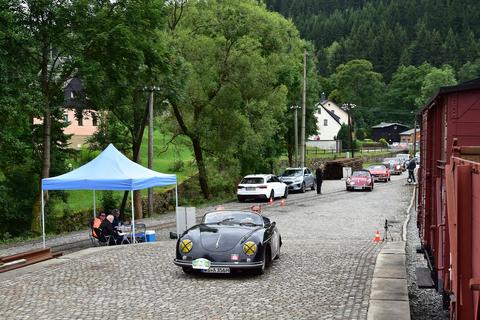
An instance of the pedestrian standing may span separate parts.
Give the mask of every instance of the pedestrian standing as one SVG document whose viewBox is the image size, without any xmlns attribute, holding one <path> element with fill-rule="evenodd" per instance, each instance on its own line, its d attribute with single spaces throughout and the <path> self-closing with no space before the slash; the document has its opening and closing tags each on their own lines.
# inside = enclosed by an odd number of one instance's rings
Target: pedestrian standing
<svg viewBox="0 0 480 320">
<path fill-rule="evenodd" d="M 416 182 L 415 178 L 414 171 L 416 167 L 416 163 L 415 159 L 412 158 L 412 156 L 410 156 L 410 160 L 407 166 L 408 171 L 409 175 L 408 179 L 415 184 Z"/>
<path fill-rule="evenodd" d="M 321 167 L 317 167 L 316 172 L 315 170 L 316 180 L 317 194 L 321 194 L 321 188 L 324 176 L 323 175 L 323 168 Z"/>
</svg>

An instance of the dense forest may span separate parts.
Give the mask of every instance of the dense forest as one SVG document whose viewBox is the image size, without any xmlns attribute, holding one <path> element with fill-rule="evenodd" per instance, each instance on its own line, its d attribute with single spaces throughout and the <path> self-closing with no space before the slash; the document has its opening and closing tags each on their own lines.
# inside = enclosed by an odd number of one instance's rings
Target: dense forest
<svg viewBox="0 0 480 320">
<path fill-rule="evenodd" d="M 316 48 L 317 65 L 320 75 L 324 77 L 323 90 L 332 98 L 345 103 L 346 97 L 341 97 L 333 91 L 342 89 L 339 82 L 331 77 L 337 73 L 339 66 L 346 65 L 353 60 L 360 60 L 371 63 L 371 71 L 381 75 L 376 91 L 381 90 L 386 93 L 378 95 L 367 107 L 376 111 L 376 118 L 382 120 L 412 122 L 408 120 L 409 113 L 420 108 L 428 97 L 441 85 L 455 84 L 480 76 L 480 3 L 475 0 L 341 0 L 266 0 L 267 7 L 291 19 L 299 29 L 303 38 L 313 42 Z M 373 124 L 366 111 L 359 118 L 361 123 Z M 361 99 L 350 96 L 347 98 L 362 103 Z M 433 71 L 433 75 L 428 76 L 427 83 L 423 80 Z"/>
</svg>

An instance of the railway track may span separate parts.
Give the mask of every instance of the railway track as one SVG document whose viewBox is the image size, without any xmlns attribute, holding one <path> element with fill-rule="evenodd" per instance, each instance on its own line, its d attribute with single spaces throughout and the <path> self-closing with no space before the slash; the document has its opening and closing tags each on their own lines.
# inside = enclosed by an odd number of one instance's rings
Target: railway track
<svg viewBox="0 0 480 320">
<path fill-rule="evenodd" d="M 12 255 L 3 257 L 0 258 L 0 273 L 9 271 L 30 265 L 47 260 L 51 259 L 56 258 L 63 254 L 60 252 L 54 253 L 49 247 L 44 249 L 39 249 L 22 253 Z"/>
</svg>

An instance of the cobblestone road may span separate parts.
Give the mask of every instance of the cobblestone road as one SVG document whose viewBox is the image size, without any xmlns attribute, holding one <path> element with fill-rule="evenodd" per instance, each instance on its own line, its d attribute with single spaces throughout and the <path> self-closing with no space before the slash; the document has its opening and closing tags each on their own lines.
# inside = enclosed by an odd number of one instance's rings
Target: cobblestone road
<svg viewBox="0 0 480 320">
<path fill-rule="evenodd" d="M 393 225 L 393 237 L 398 240 L 405 209 L 408 205 L 410 192 L 403 177 L 395 177 L 391 183 L 377 185 L 373 192 L 342 192 L 343 182 L 337 181 L 330 194 L 317 196 L 314 192 L 290 196 L 285 207 L 275 206 L 265 208 L 264 214 L 277 222 L 283 240 L 282 255 L 263 276 L 240 275 L 222 276 L 188 276 L 172 263 L 175 244 L 174 240 L 164 240 L 152 243 L 94 249 L 99 251 L 92 253 L 87 250 L 64 258 L 56 264 L 13 277 L 0 279 L 0 319 L 177 319 L 181 318 L 234 319 L 366 319 L 370 286 L 375 260 L 381 245 L 374 245 L 373 238 L 377 229 L 383 232 L 384 220 L 388 219 Z"/>
</svg>

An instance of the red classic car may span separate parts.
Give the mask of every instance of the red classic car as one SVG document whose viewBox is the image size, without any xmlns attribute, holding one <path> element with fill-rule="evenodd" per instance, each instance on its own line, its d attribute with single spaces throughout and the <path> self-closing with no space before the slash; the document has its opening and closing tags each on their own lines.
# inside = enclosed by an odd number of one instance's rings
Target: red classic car
<svg viewBox="0 0 480 320">
<path fill-rule="evenodd" d="M 381 164 L 376 164 L 378 165 L 372 165 L 368 167 L 368 170 L 371 174 L 375 182 L 376 181 L 386 181 L 384 182 L 390 181 L 390 171 L 386 166 Z"/>
<path fill-rule="evenodd" d="M 347 178 L 346 183 L 346 189 L 347 191 L 356 190 L 365 190 L 372 191 L 374 187 L 374 180 L 372 176 L 368 170 L 360 170 L 358 171 L 354 171 L 351 176 Z"/>
<path fill-rule="evenodd" d="M 383 166 L 384 165 L 389 169 L 391 174 L 400 175 L 403 173 L 402 166 L 401 162 L 400 164 L 400 159 L 396 158 L 385 158 L 383 162 Z"/>
</svg>

